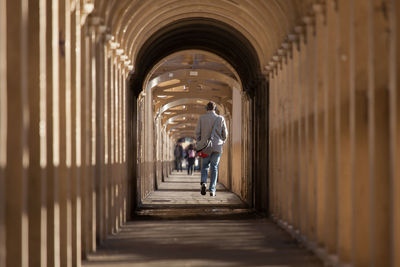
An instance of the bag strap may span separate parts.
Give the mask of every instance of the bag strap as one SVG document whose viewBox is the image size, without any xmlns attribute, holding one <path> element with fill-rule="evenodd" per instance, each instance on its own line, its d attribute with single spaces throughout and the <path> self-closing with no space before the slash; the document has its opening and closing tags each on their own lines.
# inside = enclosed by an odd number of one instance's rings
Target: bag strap
<svg viewBox="0 0 400 267">
<path fill-rule="evenodd" d="M 211 137 L 207 138 L 211 140 L 214 136 L 215 134 L 216 125 L 217 121 L 219 118 L 220 117 L 217 117 L 214 123 L 213 127 L 211 131 L 210 136 Z"/>
</svg>

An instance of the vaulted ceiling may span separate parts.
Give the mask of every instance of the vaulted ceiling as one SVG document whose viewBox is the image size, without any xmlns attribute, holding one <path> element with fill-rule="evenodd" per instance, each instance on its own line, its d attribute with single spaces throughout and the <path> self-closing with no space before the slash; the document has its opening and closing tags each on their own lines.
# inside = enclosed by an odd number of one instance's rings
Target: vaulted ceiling
<svg viewBox="0 0 400 267">
<path fill-rule="evenodd" d="M 132 63 L 131 88 L 138 96 L 141 91 L 151 90 L 154 117 L 160 117 L 165 129 L 174 137 L 192 136 L 198 116 L 205 111 L 204 106 L 209 101 L 217 102 L 220 113 L 229 115 L 232 111 L 232 90 L 236 89 L 250 92 L 274 54 L 304 13 L 311 0 L 96 0 L 93 15 L 101 18 L 114 43 Z"/>
<path fill-rule="evenodd" d="M 146 90 L 151 90 L 153 99 L 153 113 L 156 117 L 160 116 L 162 124 L 169 133 L 177 139 L 184 137 L 193 137 L 194 130 L 199 116 L 205 112 L 205 106 L 210 100 L 218 104 L 218 111 L 228 116 L 232 113 L 232 89 L 240 90 L 240 80 L 236 73 L 230 65 L 222 59 L 208 52 L 197 50 L 185 50 L 171 55 L 158 63 L 148 75 L 148 85 Z"/>
<path fill-rule="evenodd" d="M 95 4 L 95 13 L 105 19 L 104 23 L 108 26 L 110 32 L 134 63 L 140 49 L 149 37 L 170 23 L 189 18 L 206 18 L 216 20 L 231 26 L 242 34 L 253 46 L 258 56 L 261 66 L 265 66 L 287 35 L 293 28 L 310 4 L 312 0 L 183 0 L 97 0 Z"/>
</svg>

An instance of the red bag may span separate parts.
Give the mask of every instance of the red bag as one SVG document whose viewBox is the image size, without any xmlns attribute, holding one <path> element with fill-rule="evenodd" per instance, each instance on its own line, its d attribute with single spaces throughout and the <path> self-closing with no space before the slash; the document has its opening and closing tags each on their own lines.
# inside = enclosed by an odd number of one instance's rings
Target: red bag
<svg viewBox="0 0 400 267">
<path fill-rule="evenodd" d="M 204 158 L 208 157 L 208 154 L 202 152 L 198 152 L 198 156 L 202 158 Z"/>
</svg>

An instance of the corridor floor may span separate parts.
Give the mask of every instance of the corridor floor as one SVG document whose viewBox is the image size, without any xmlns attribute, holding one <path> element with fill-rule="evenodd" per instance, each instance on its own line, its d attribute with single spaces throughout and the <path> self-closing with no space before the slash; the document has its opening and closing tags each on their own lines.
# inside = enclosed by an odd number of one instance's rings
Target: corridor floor
<svg viewBox="0 0 400 267">
<path fill-rule="evenodd" d="M 103 243 L 96 253 L 89 255 L 83 266 L 92 267 L 162 266 L 324 266 L 311 252 L 302 248 L 286 233 L 269 220 L 263 217 L 258 216 L 246 209 L 244 205 L 237 196 L 224 189 L 222 185 L 218 185 L 217 197 L 213 198 L 208 195 L 202 196 L 199 191 L 199 173 L 192 176 L 174 173 L 152 194 L 145 200 L 142 207 L 137 213 L 136 219 L 126 224 L 117 235 L 111 236 Z"/>
<path fill-rule="evenodd" d="M 177 207 L 181 208 L 194 206 L 193 205 L 205 207 L 207 206 L 212 207 L 245 207 L 245 206 L 238 196 L 226 190 L 224 186 L 220 184 L 217 184 L 217 193 L 216 197 L 210 197 L 208 192 L 204 197 L 200 193 L 200 172 L 194 172 L 193 176 L 187 175 L 186 171 L 181 172 L 174 172 L 161 183 L 156 191 L 151 193 L 148 197 L 143 200 L 142 207 L 150 208 L 151 207 L 161 208 L 170 207 Z"/>
</svg>

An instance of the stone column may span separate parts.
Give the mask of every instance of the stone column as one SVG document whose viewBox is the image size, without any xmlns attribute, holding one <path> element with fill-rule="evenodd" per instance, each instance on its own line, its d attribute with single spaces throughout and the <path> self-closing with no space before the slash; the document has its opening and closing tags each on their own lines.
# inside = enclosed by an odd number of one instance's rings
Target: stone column
<svg viewBox="0 0 400 267">
<path fill-rule="evenodd" d="M 263 192 L 268 192 L 268 167 L 269 163 L 268 150 L 269 143 L 268 142 L 268 124 L 269 90 L 269 85 L 264 76 L 260 76 L 257 89 L 259 93 L 258 106 L 259 110 L 257 119 L 258 120 L 259 133 L 257 142 L 257 146 L 259 150 L 259 157 L 257 162 L 262 162 L 266 164 L 257 166 L 260 170 L 259 176 L 260 182 L 258 186 L 260 190 L 259 193 L 259 199 L 260 203 L 257 203 L 262 211 L 268 212 L 268 205 L 269 197 L 267 194 L 263 194 Z"/>
<path fill-rule="evenodd" d="M 372 195 L 371 217 L 373 226 L 372 230 L 373 238 L 371 255 L 371 262 L 376 266 L 390 266 L 390 194 L 390 143 L 389 108 L 390 104 L 389 99 L 389 42 L 390 32 L 387 30 L 390 26 L 387 12 L 381 8 L 388 7 L 388 0 L 371 0 L 369 3 L 368 16 L 369 14 L 368 23 L 369 30 L 368 39 L 368 48 L 370 55 L 368 65 L 368 70 L 370 79 L 368 80 L 369 120 L 369 140 L 371 148 L 370 158 Z"/>
<path fill-rule="evenodd" d="M 325 120 L 324 89 L 323 85 L 324 81 L 325 49 L 325 36 L 327 33 L 325 29 L 325 5 L 314 5 L 315 17 L 316 45 L 315 49 L 316 57 L 317 58 L 315 67 L 316 71 L 314 79 L 315 86 L 314 91 L 314 97 L 316 104 L 314 108 L 316 117 L 315 128 L 316 128 L 315 139 L 316 159 L 315 157 L 316 173 L 316 193 L 317 191 L 316 200 L 317 204 L 316 211 L 316 234 L 317 244 L 322 247 L 325 244 L 324 239 L 324 235 L 326 211 L 324 201 L 325 193 L 326 189 L 324 176 L 325 174 L 325 160 L 324 162 L 325 149 L 324 142 L 325 144 L 324 128 Z"/>
<path fill-rule="evenodd" d="M 103 234 L 105 237 L 111 232 L 109 226 L 109 221 L 110 211 L 109 207 L 110 203 L 109 192 L 110 192 L 109 183 L 110 176 L 109 175 L 110 154 L 109 139 L 110 134 L 109 133 L 110 128 L 109 123 L 109 117 L 110 119 L 109 110 L 109 87 L 110 73 L 108 51 L 108 46 L 105 42 L 103 49 L 104 71 L 104 93 L 103 91 L 104 97 L 104 114 L 103 112 L 104 120 L 104 182 L 103 180 L 104 186 L 104 225 Z M 109 41 L 111 37 L 108 33 L 106 36 L 106 41 Z"/>
<path fill-rule="evenodd" d="M 336 222 L 337 218 L 337 166 L 336 162 L 337 158 L 336 145 L 336 134 L 335 130 L 336 124 L 336 76 L 336 63 L 335 59 L 336 47 L 336 21 L 337 17 L 335 1 L 331 0 L 326 2 L 326 24 L 325 29 L 327 32 L 325 38 L 325 51 L 326 53 L 324 59 L 325 64 L 324 69 L 324 90 L 325 122 L 324 126 L 325 144 L 325 155 L 324 159 L 326 168 L 325 171 L 325 197 L 324 199 L 326 214 L 324 226 L 325 230 L 325 237 L 324 237 L 326 249 L 328 254 L 332 254 L 336 253 L 337 245 L 337 231 L 338 231 Z"/>
<path fill-rule="evenodd" d="M 110 170 L 110 178 L 109 182 L 110 194 L 110 225 L 112 233 L 116 233 L 115 214 L 115 172 L 115 155 L 116 157 L 115 148 L 115 99 L 115 81 L 116 77 L 115 72 L 115 66 L 114 62 L 115 52 L 113 49 L 110 53 L 110 83 L 110 87 L 109 91 L 110 97 L 110 139 L 110 151 L 111 155 Z"/>
<path fill-rule="evenodd" d="M 7 136 L 8 132 L 7 127 L 8 106 L 7 99 L 7 63 L 6 59 L 7 55 L 7 23 L 6 0 L 0 0 L 0 266 L 6 266 L 6 220 L 5 216 L 6 202 L 5 171 L 7 163 Z"/>
<path fill-rule="evenodd" d="M 352 193 L 353 177 L 351 171 L 351 165 L 353 153 L 353 143 L 351 138 L 350 123 L 350 111 L 355 107 L 351 105 L 350 96 L 350 30 L 351 26 L 350 15 L 352 0 L 340 0 L 338 3 L 338 10 L 336 40 L 338 49 L 336 53 L 337 69 L 338 67 L 336 89 L 336 118 L 337 122 L 336 126 L 337 140 L 336 144 L 337 153 L 338 179 L 337 183 L 338 195 L 338 239 L 337 243 L 338 255 L 341 262 L 350 263 L 352 259 L 352 208 L 353 202 Z"/>
<path fill-rule="evenodd" d="M 59 34 L 59 0 L 48 0 L 46 8 L 47 10 L 47 42 L 49 46 L 47 57 L 47 146 L 47 155 L 48 159 L 47 172 L 47 257 L 47 266 L 51 266 L 60 267 L 60 223 L 59 200 L 59 179 L 58 168 L 60 160 L 59 141 L 60 132 L 59 123 L 59 115 L 60 111 L 59 106 L 59 53 L 60 49 Z"/>
<path fill-rule="evenodd" d="M 118 158 L 118 162 L 117 166 L 118 170 L 118 227 L 121 228 L 122 224 L 123 197 L 122 180 L 122 111 L 122 84 L 123 82 L 121 64 L 121 59 L 122 53 L 117 60 L 118 79 L 117 96 L 118 101 L 117 110 L 117 134 L 118 138 L 117 142 Z"/>
<path fill-rule="evenodd" d="M 296 31 L 299 37 L 299 54 L 298 83 L 298 91 L 299 111 L 298 115 L 299 129 L 299 196 L 299 203 L 301 212 L 299 229 L 303 237 L 307 237 L 308 213 L 308 205 L 307 201 L 308 191 L 308 172 L 307 159 L 308 155 L 306 139 L 306 126 L 308 126 L 308 120 L 306 112 L 307 98 L 307 91 L 306 76 L 308 71 L 307 66 L 306 50 L 305 27 L 301 26 L 297 26 Z"/>
<path fill-rule="evenodd" d="M 106 137 L 107 142 L 106 149 L 107 147 L 106 174 L 106 200 L 107 210 L 106 214 L 107 220 L 107 234 L 112 234 L 113 230 L 112 221 L 113 223 L 112 214 L 113 214 L 112 205 L 113 201 L 112 196 L 112 178 L 113 180 L 112 171 L 113 153 L 113 149 L 112 145 L 113 141 L 112 137 L 113 137 L 112 125 L 113 121 L 112 112 L 112 101 L 113 95 L 111 89 L 113 85 L 112 59 L 111 58 L 112 52 L 109 46 L 106 49 L 106 77 L 106 92 L 105 97 L 106 109 L 107 139 Z"/>
<path fill-rule="evenodd" d="M 102 101 L 98 104 L 101 105 L 101 120 L 102 122 L 98 129 L 101 133 L 98 137 L 102 148 L 99 159 L 102 165 L 102 169 L 100 185 L 100 193 L 99 197 L 101 201 L 99 201 L 101 214 L 99 215 L 101 222 L 101 226 L 99 231 L 101 240 L 103 240 L 107 237 L 108 231 L 108 218 L 109 214 L 108 203 L 109 200 L 108 195 L 108 165 L 109 161 L 108 132 L 108 100 L 109 98 L 108 93 L 109 67 L 108 69 L 107 43 L 111 37 L 107 34 L 105 34 L 106 26 L 100 26 L 99 29 L 102 35 L 101 42 L 99 45 L 99 52 L 98 54 L 101 64 L 99 76 L 102 77 L 100 81 L 99 93 L 101 94 Z"/>
<path fill-rule="evenodd" d="M 270 152 L 270 177 L 270 188 L 271 212 L 274 216 L 279 217 L 279 184 L 278 173 L 280 161 L 279 158 L 279 149 L 278 145 L 279 135 L 278 114 L 279 100 L 278 96 L 277 79 L 276 72 L 273 66 L 271 66 L 275 64 L 270 61 L 269 84 L 270 82 Z"/>
<path fill-rule="evenodd" d="M 400 67 L 400 3 L 394 0 L 390 0 L 390 20 L 392 33 L 390 43 L 390 99 L 391 137 L 391 194 L 392 198 L 391 211 L 392 216 L 391 221 L 392 238 L 391 239 L 391 252 L 392 266 L 400 266 L 400 239 L 400 196 L 399 192 L 400 184 L 400 115 L 400 74 L 399 76 Z"/>
<path fill-rule="evenodd" d="M 96 57 L 96 28 L 93 22 L 93 18 L 91 18 L 88 34 L 88 49 L 89 53 L 87 59 L 88 60 L 87 65 L 90 84 L 88 88 L 90 90 L 89 95 L 89 99 L 90 110 L 89 114 L 90 128 L 90 142 L 89 165 L 90 173 L 87 177 L 89 213 L 89 233 L 88 238 L 90 251 L 96 251 L 96 184 L 95 182 L 96 178 L 96 152 L 97 154 L 96 143 L 97 138 L 96 135 L 97 130 L 96 111 L 97 104 L 96 101 L 98 97 L 97 92 L 97 83 L 96 76 L 97 78 L 96 65 L 97 64 Z"/>
<path fill-rule="evenodd" d="M 7 103 L 9 103 L 7 113 L 7 144 L 13 144 L 7 147 L 7 164 L 5 168 L 6 207 L 5 214 L 6 238 L 6 266 L 24 267 L 28 265 L 28 230 L 27 187 L 28 183 L 27 179 L 29 163 L 28 136 L 29 125 L 28 74 L 28 1 L 24 0 L 22 1 L 7 1 L 6 14 L 13 14 L 6 17 L 7 31 L 6 43 L 7 55 L 6 70 L 7 68 Z"/>
<path fill-rule="evenodd" d="M 104 187 L 105 175 L 104 156 L 105 152 L 104 145 L 104 103 L 105 71 L 104 50 L 105 34 L 106 27 L 100 24 L 101 17 L 92 17 L 92 25 L 96 26 L 95 52 L 92 56 L 92 63 L 94 59 L 96 63 L 93 67 L 96 71 L 96 107 L 96 149 L 96 157 L 95 174 L 94 178 L 95 182 L 96 202 L 96 234 L 98 243 L 102 243 L 106 236 L 104 235 L 105 223 L 104 217 L 105 211 L 104 193 L 105 185 Z"/>
<path fill-rule="evenodd" d="M 294 207 L 295 213 L 293 226 L 297 231 L 301 228 L 301 223 L 302 209 L 300 197 L 300 159 L 301 155 L 300 146 L 300 140 L 299 136 L 300 128 L 300 106 L 299 75 L 299 60 L 300 56 L 298 40 L 298 36 L 295 34 L 291 40 L 292 44 L 292 76 L 293 80 L 292 81 L 293 86 L 292 90 L 293 96 L 293 119 L 294 123 L 293 128 L 293 180 L 294 193 L 293 195 L 294 201 Z"/>
<path fill-rule="evenodd" d="M 71 112 L 72 120 L 72 130 L 71 134 L 72 150 L 71 186 L 71 200 L 72 240 L 72 267 L 81 267 L 81 195 L 80 190 L 82 157 L 81 146 L 81 52 L 81 30 L 80 19 L 81 15 L 80 10 L 80 1 L 75 1 L 71 15 L 71 46 L 72 56 L 71 60 L 72 70 L 72 76 L 71 83 L 72 89 L 71 93 L 72 113 Z"/>
<path fill-rule="evenodd" d="M 282 49 L 278 49 L 278 54 L 281 58 L 280 71 L 279 75 L 280 77 L 280 86 L 279 90 L 281 91 L 281 121 L 282 135 L 281 146 L 282 170 L 282 174 L 281 178 L 282 182 L 282 207 L 283 209 L 282 218 L 287 224 L 289 215 L 288 201 L 289 193 L 286 187 L 290 187 L 288 176 L 288 169 L 289 165 L 288 154 L 288 127 L 287 116 L 288 110 L 287 101 L 289 97 L 287 91 L 287 60 L 286 55 Z"/>
<path fill-rule="evenodd" d="M 288 207 L 290 211 L 289 218 L 289 226 L 292 227 L 295 225 L 296 216 L 295 201 L 296 203 L 295 194 L 295 167 L 296 163 L 295 158 L 294 140 L 295 132 L 294 134 L 295 124 L 294 104 L 295 102 L 294 96 L 293 73 L 293 47 L 292 43 L 285 43 L 284 46 L 287 52 L 287 77 L 288 87 L 287 91 L 288 97 L 288 135 L 288 160 L 289 164 L 288 173 L 289 184 L 288 189 L 289 199 Z"/>
<path fill-rule="evenodd" d="M 47 229 L 46 178 L 47 157 L 46 122 L 46 55 L 47 42 L 46 37 L 46 1 L 43 0 L 29 1 L 29 40 L 28 74 L 29 86 L 28 95 L 29 103 L 29 167 L 28 194 L 29 200 L 28 211 L 29 221 L 29 266 L 46 266 L 47 240 Z"/>
<path fill-rule="evenodd" d="M 351 171 L 354 176 L 353 193 L 354 204 L 353 209 L 353 239 L 354 249 L 353 262 L 355 266 L 366 266 L 370 264 L 370 256 L 372 244 L 371 233 L 371 216 L 370 209 L 365 207 L 372 207 L 371 196 L 371 184 L 369 178 L 369 161 L 370 145 L 368 141 L 368 108 L 367 95 L 368 81 L 369 77 L 367 68 L 370 55 L 367 48 L 366 41 L 368 34 L 368 2 L 363 0 L 354 0 L 351 6 L 350 49 L 350 77 L 351 81 L 350 94 L 350 105 L 354 107 L 350 119 L 351 134 L 350 138 L 354 141 L 354 158 Z"/>
<path fill-rule="evenodd" d="M 71 163 L 71 53 L 70 38 L 71 34 L 70 21 L 70 1 L 62 0 L 59 3 L 59 63 L 59 114 L 58 118 L 60 127 L 60 137 L 59 148 L 60 152 L 59 167 L 59 171 L 60 215 L 60 261 L 62 267 L 67 267 L 72 266 L 71 229 L 71 212 L 70 185 L 71 175 L 70 171 Z"/>
<path fill-rule="evenodd" d="M 306 56 L 306 62 L 305 84 L 304 92 L 305 94 L 305 148 L 307 151 L 306 157 L 307 173 L 307 192 L 306 196 L 307 206 L 307 237 L 311 242 L 316 240 L 316 181 L 316 167 L 315 160 L 317 156 L 316 153 L 315 132 L 317 113 L 315 112 L 316 101 L 317 103 L 314 84 L 316 69 L 316 52 L 315 23 L 315 18 L 311 16 L 302 18 L 305 25 L 305 35 L 306 47 L 304 52 Z"/>
<path fill-rule="evenodd" d="M 120 183 L 119 152 L 119 94 L 119 90 L 120 82 L 118 62 L 118 53 L 116 50 L 116 57 L 114 57 L 114 87 L 113 91 L 114 97 L 114 139 L 115 137 L 114 144 L 114 154 L 115 158 L 114 165 L 114 178 L 113 176 L 114 182 L 114 204 L 115 228 L 117 232 L 119 231 L 120 221 L 120 186 L 119 181 Z"/>
<path fill-rule="evenodd" d="M 82 248 L 83 258 L 85 258 L 90 251 L 90 233 L 89 226 L 90 222 L 89 199 L 90 196 L 88 186 L 91 172 L 90 171 L 90 165 L 91 161 L 90 156 L 90 103 L 90 75 L 89 77 L 90 70 L 88 66 L 90 57 L 89 42 L 89 36 L 87 36 L 88 27 L 87 23 L 82 25 L 81 34 L 81 71 L 82 75 L 81 84 L 81 142 L 82 164 L 80 181 L 81 179 L 81 204 L 82 236 Z"/>
<path fill-rule="evenodd" d="M 269 152 L 270 158 L 269 179 L 270 187 L 269 191 L 270 197 L 270 204 L 269 209 L 271 215 L 275 216 L 276 211 L 275 206 L 276 201 L 275 200 L 275 173 L 274 175 L 275 167 L 275 142 L 274 144 L 275 136 L 275 122 L 274 118 L 275 108 L 275 93 L 276 87 L 275 89 L 273 77 L 270 70 L 270 68 L 268 65 L 268 79 L 270 86 L 269 96 L 270 100 L 269 115 Z M 235 116 L 235 113 L 232 115 Z M 232 118 L 235 120 L 235 117 Z M 243 111 L 241 115 L 243 115 Z M 245 173 L 244 171 L 243 169 L 243 173 Z M 242 129 L 243 132 L 243 126 Z M 243 100 L 242 101 L 243 104 Z"/>
<path fill-rule="evenodd" d="M 269 66 L 270 70 L 268 76 L 270 87 L 270 108 L 269 112 L 270 120 L 269 119 L 270 125 L 270 169 L 269 167 L 270 173 L 270 208 L 272 216 L 277 216 L 278 209 L 277 204 L 278 204 L 277 195 L 277 176 L 276 171 L 278 170 L 277 147 L 276 142 L 277 144 L 277 124 L 276 120 L 277 98 L 276 78 L 273 71 L 271 66 Z M 244 135 L 246 134 L 244 127 L 243 129 Z M 243 172 L 246 173 L 246 171 L 244 168 Z M 245 114 L 242 112 L 242 116 Z"/>
<path fill-rule="evenodd" d="M 126 116 L 126 107 L 127 75 L 127 67 L 124 61 L 123 66 L 122 89 L 121 96 L 121 104 L 122 116 L 121 120 L 122 126 L 121 132 L 122 144 L 121 152 L 122 156 L 122 167 L 123 183 L 123 187 L 122 187 L 124 195 L 123 202 L 123 224 L 125 224 L 127 220 L 127 198 L 128 190 L 127 175 L 126 152 L 126 123 L 127 125 Z"/>
</svg>

